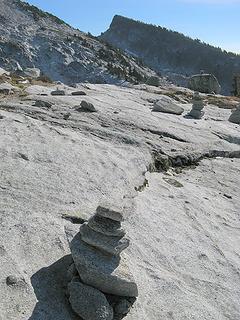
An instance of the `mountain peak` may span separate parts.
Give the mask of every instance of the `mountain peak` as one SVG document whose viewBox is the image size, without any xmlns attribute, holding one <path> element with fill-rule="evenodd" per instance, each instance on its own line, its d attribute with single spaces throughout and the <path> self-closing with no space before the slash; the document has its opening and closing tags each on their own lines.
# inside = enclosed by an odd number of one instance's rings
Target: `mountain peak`
<svg viewBox="0 0 240 320">
<path fill-rule="evenodd" d="M 216 76 L 220 82 L 223 88 L 223 92 L 229 94 L 231 91 L 234 74 L 240 70 L 240 56 L 232 53 L 228 53 L 220 49 L 204 43 L 197 39 L 192 39 L 180 33 L 166 29 L 166 28 L 145 23 L 131 19 L 122 16 L 116 15 L 113 19 L 109 29 L 100 37 L 112 45 L 121 49 L 129 54 L 139 58 L 149 67 L 161 74 L 167 76 L 173 81 L 180 85 L 186 86 L 187 78 L 192 75 L 198 73 L 203 70 Z"/>
</svg>

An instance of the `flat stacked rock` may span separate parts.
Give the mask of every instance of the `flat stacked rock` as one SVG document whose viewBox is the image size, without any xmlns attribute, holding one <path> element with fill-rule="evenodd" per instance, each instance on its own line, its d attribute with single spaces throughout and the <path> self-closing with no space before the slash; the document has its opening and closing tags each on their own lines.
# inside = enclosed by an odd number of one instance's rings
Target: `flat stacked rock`
<svg viewBox="0 0 240 320">
<path fill-rule="evenodd" d="M 69 300 L 73 310 L 84 320 L 104 320 L 121 319 L 130 309 L 135 300 L 138 295 L 138 288 L 128 267 L 127 261 L 125 257 L 120 255 L 129 245 L 129 241 L 125 236 L 125 232 L 121 225 L 123 218 L 123 214 L 118 210 L 106 205 L 97 207 L 96 214 L 80 227 L 80 231 L 73 239 L 70 246 L 73 262 L 68 271 L 68 278 L 70 282 L 68 286 Z"/>
<path fill-rule="evenodd" d="M 204 107 L 204 103 L 202 98 L 199 93 L 200 92 L 195 92 L 193 97 L 192 104 L 193 102 L 192 109 L 188 114 L 187 116 L 196 119 L 201 119 L 204 115 L 204 110 L 203 112 Z"/>
<path fill-rule="evenodd" d="M 236 109 L 233 110 L 229 118 L 229 121 L 236 124 L 240 124 L 240 105 L 238 105 Z"/>
</svg>

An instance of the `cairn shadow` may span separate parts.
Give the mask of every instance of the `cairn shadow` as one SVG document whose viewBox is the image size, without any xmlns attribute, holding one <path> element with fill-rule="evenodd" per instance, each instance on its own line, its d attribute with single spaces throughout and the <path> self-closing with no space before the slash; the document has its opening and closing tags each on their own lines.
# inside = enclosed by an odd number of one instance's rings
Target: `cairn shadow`
<svg viewBox="0 0 240 320">
<path fill-rule="evenodd" d="M 70 254 L 62 258 L 48 267 L 42 268 L 31 277 L 31 282 L 38 302 L 37 302 L 32 314 L 28 320 L 82 320 L 75 314 L 74 314 L 71 308 L 66 295 L 67 283 L 68 283 L 67 276 L 67 272 L 68 268 L 72 262 L 72 258 Z"/>
</svg>

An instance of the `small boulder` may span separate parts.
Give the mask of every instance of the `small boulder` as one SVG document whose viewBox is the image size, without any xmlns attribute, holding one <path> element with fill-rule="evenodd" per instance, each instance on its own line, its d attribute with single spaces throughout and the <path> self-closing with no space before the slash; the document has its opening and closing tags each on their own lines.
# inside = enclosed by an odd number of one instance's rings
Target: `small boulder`
<svg viewBox="0 0 240 320">
<path fill-rule="evenodd" d="M 41 100 L 36 100 L 34 104 L 34 106 L 41 108 L 51 108 L 51 107 L 53 104 L 49 102 Z"/>
<path fill-rule="evenodd" d="M 88 102 L 87 102 L 84 100 L 83 100 L 80 105 L 80 107 L 76 106 L 78 107 L 75 107 L 75 110 L 79 112 L 97 112 L 97 111 L 92 103 Z"/>
<path fill-rule="evenodd" d="M 6 279 L 6 282 L 7 286 L 12 287 L 20 287 L 18 288 L 26 287 L 27 285 L 24 278 L 21 278 L 17 276 L 13 275 L 9 275 Z"/>
<path fill-rule="evenodd" d="M 162 95 L 154 104 L 152 112 L 153 111 L 165 113 L 180 115 L 184 112 L 184 109 L 172 99 L 169 97 Z"/>
<path fill-rule="evenodd" d="M 87 94 L 83 91 L 75 91 L 71 93 L 71 95 L 76 96 L 83 96 Z"/>
<path fill-rule="evenodd" d="M 113 309 L 109 304 L 104 294 L 98 290 L 94 288 L 84 284 L 80 282 L 71 282 L 68 286 L 68 291 L 70 296 L 69 300 L 73 310 L 77 314 L 84 320 L 113 320 Z"/>
<path fill-rule="evenodd" d="M 51 95 L 54 96 L 64 96 L 65 95 L 65 91 L 63 90 L 55 90 L 51 92 Z"/>
</svg>

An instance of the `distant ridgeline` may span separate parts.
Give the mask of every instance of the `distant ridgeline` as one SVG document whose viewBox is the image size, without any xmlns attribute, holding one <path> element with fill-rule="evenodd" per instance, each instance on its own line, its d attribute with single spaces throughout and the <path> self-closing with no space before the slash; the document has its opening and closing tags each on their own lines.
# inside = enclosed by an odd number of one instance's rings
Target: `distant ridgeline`
<svg viewBox="0 0 240 320">
<path fill-rule="evenodd" d="M 180 33 L 176 32 L 157 26 L 147 24 L 127 18 L 119 16 L 115 16 L 108 30 L 100 36 L 100 38 L 136 57 L 140 58 L 145 64 L 163 75 L 167 75 L 173 79 L 177 79 L 181 82 L 189 76 L 198 73 L 203 70 L 207 73 L 212 73 L 217 77 L 222 87 L 222 92 L 228 94 L 232 91 L 232 87 L 234 75 L 240 72 L 240 55 L 227 52 L 202 42 L 198 39 L 194 40 Z"/>
</svg>

